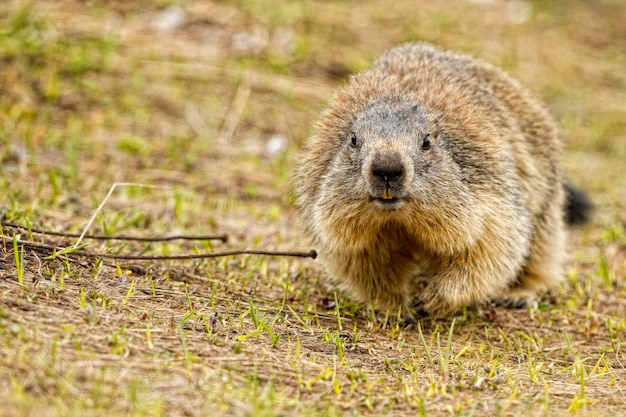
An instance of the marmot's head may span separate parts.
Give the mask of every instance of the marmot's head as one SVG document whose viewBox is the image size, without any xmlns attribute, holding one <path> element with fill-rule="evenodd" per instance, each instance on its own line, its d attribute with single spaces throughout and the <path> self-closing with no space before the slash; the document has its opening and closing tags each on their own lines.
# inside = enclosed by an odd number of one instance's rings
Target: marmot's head
<svg viewBox="0 0 626 417">
<path fill-rule="evenodd" d="M 452 160 L 438 126 L 437 120 L 422 107 L 407 101 L 387 100 L 373 102 L 360 112 L 344 135 L 327 173 L 325 186 L 338 191 L 342 195 L 334 195 L 333 199 L 348 200 L 360 211 L 366 210 L 386 216 L 403 213 L 407 205 L 414 207 L 441 206 L 460 192 L 461 176 L 459 168 Z"/>
<path fill-rule="evenodd" d="M 299 205 L 306 219 L 307 227 L 317 241 L 318 246 L 337 245 L 336 250 L 345 249 L 344 245 L 359 248 L 368 247 L 373 240 L 380 239 L 380 230 L 410 230 L 413 237 L 425 247 L 446 254 L 457 247 L 468 247 L 483 230 L 483 213 L 471 190 L 466 168 L 476 162 L 471 158 L 463 158 L 469 146 L 474 147 L 474 141 L 445 116 L 400 95 L 378 97 L 368 101 L 349 95 L 340 95 L 318 127 L 298 179 Z M 480 157 L 490 158 L 479 153 Z"/>
</svg>

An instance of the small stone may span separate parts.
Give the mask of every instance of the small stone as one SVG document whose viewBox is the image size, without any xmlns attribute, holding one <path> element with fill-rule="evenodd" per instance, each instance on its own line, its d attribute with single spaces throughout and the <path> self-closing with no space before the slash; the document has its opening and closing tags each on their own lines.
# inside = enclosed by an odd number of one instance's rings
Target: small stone
<svg viewBox="0 0 626 417">
<path fill-rule="evenodd" d="M 156 15 L 150 25 L 155 29 L 161 32 L 172 32 L 180 28 L 185 23 L 186 17 L 186 12 L 180 5 L 171 5 Z"/>
<path fill-rule="evenodd" d="M 270 137 L 266 142 L 263 149 L 263 156 L 268 159 L 272 160 L 282 155 L 286 151 L 288 143 L 287 138 L 283 135 L 277 134 Z"/>
</svg>

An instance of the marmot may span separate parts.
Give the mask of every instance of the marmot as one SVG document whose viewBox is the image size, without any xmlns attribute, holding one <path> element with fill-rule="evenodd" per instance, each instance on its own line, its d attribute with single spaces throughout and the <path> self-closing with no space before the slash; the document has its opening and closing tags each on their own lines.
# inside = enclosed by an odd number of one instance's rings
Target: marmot
<svg viewBox="0 0 626 417">
<path fill-rule="evenodd" d="M 419 43 L 402 45 L 387 52 L 368 70 L 353 76 L 347 85 L 337 91 L 309 141 L 295 179 L 295 192 L 302 219 L 326 271 L 336 284 L 358 300 L 395 313 L 399 308 L 406 319 L 412 322 L 414 310 L 434 316 L 447 315 L 468 304 L 508 299 L 515 305 L 532 298 L 537 290 L 551 287 L 562 279 L 566 239 L 566 193 L 581 199 L 570 201 L 570 213 L 574 213 L 588 201 L 565 183 L 559 164 L 561 145 L 556 124 L 544 107 L 519 84 L 496 67 L 462 54 Z M 420 275 L 427 282 L 415 305 L 411 304 L 412 281 Z"/>
</svg>

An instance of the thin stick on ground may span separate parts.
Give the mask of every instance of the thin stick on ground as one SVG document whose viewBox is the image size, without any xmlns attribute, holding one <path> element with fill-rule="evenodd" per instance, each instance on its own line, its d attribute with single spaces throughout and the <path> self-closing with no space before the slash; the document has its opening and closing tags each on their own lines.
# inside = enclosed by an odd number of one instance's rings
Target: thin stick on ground
<svg viewBox="0 0 626 417">
<path fill-rule="evenodd" d="M 32 228 L 31 226 L 30 231 L 38 234 L 70 238 L 82 237 L 83 239 L 106 240 L 121 240 L 145 242 L 157 242 L 177 240 L 203 241 L 206 240 L 219 240 L 225 243 L 228 239 L 228 235 L 179 235 L 159 236 L 145 237 L 139 236 L 117 235 L 80 234 L 60 232 L 56 232 L 42 229 Z M 19 229 L 25 229 L 25 227 L 13 223 L 5 222 L 1 222 L 2 226 L 4 226 Z"/>
<path fill-rule="evenodd" d="M 219 252 L 192 254 L 170 255 L 123 255 L 107 253 L 90 252 L 74 246 L 67 248 L 61 248 L 53 245 L 17 239 L 14 240 L 17 244 L 36 249 L 44 250 L 55 254 L 72 255 L 84 257 L 95 258 L 125 260 L 150 260 L 154 261 L 169 260 L 183 260 L 200 259 L 244 255 L 277 256 L 284 257 L 307 257 L 314 258 L 318 255 L 314 249 L 307 252 L 291 251 L 275 251 L 253 250 L 238 250 Z M 0 235 L 0 239 L 5 239 L 9 240 L 14 238 L 6 235 Z"/>
<path fill-rule="evenodd" d="M 308 257 L 315 258 L 318 254 L 313 250 L 307 252 L 285 251 L 244 250 L 234 250 L 230 251 L 207 253 L 192 254 L 170 255 L 123 255 L 103 253 L 96 253 L 84 251 L 78 251 L 73 253 L 77 255 L 94 258 L 105 258 L 123 260 L 152 260 L 156 261 L 163 260 L 181 260 L 200 259 L 244 255 L 278 256 L 281 257 Z"/>
</svg>

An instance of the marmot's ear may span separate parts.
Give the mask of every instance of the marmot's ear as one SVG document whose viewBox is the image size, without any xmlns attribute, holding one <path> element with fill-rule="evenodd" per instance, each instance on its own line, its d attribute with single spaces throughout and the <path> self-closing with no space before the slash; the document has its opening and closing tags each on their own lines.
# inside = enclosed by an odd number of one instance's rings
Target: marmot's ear
<svg viewBox="0 0 626 417">
<path fill-rule="evenodd" d="M 420 105 L 416 104 L 412 106 L 412 111 L 414 112 L 418 111 L 419 107 L 419 106 Z"/>
</svg>

